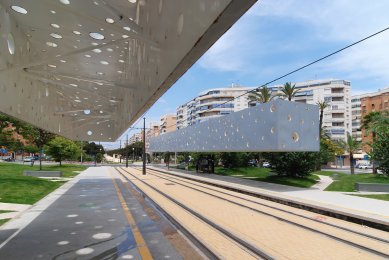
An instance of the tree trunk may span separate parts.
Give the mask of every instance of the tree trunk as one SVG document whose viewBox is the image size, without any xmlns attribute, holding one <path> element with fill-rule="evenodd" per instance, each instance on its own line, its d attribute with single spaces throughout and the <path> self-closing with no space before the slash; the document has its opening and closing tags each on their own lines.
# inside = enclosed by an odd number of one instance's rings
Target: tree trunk
<svg viewBox="0 0 389 260">
<path fill-rule="evenodd" d="M 61 155 L 59 159 L 60 167 L 62 166 L 62 160 Z"/>
<path fill-rule="evenodd" d="M 372 166 L 372 170 L 373 174 L 377 174 L 378 173 L 377 168 L 374 162 L 374 160 L 371 161 Z M 372 138 L 373 142 L 375 142 L 376 136 L 376 134 L 373 130 L 372 134 Z M 373 148 L 372 149 L 373 151 Z"/>
<path fill-rule="evenodd" d="M 323 115 L 324 110 L 322 108 L 320 111 L 319 127 L 319 135 L 320 139 L 322 135 L 322 129 Z"/>
<path fill-rule="evenodd" d="M 353 154 L 354 153 L 350 153 L 350 166 L 351 174 L 354 174 L 354 167 L 353 160 L 354 162 Z"/>
</svg>

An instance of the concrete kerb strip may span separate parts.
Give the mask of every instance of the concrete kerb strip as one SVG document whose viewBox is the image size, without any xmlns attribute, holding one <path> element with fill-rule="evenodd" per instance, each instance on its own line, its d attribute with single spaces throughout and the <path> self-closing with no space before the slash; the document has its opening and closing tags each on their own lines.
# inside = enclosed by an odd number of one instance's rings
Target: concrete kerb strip
<svg viewBox="0 0 389 260">
<path fill-rule="evenodd" d="M 350 208 L 337 206 L 332 204 L 305 199 L 299 197 L 295 197 L 290 195 L 284 195 L 278 192 L 270 191 L 255 187 L 250 187 L 240 184 L 234 183 L 230 183 L 226 181 L 218 180 L 211 179 L 200 176 L 192 176 L 188 174 L 181 173 L 172 171 L 166 171 L 166 170 L 154 167 L 149 167 L 149 168 L 168 173 L 173 174 L 180 175 L 190 179 L 203 181 L 212 184 L 227 188 L 228 189 L 239 190 L 245 193 L 249 193 L 257 195 L 260 197 L 266 197 L 274 201 L 278 201 L 287 205 L 289 203 L 293 205 L 299 205 L 315 210 L 337 214 L 343 216 L 347 216 L 351 218 L 368 222 L 377 223 L 381 225 L 385 226 L 389 228 L 389 216 L 379 215 L 369 212 L 361 211 Z"/>
<path fill-rule="evenodd" d="M 20 215 L 1 226 L 0 230 L 16 230 L 10 237 L 0 244 L 0 250 L 11 240 L 36 218 L 53 203 L 64 194 L 72 187 L 78 182 L 78 175 L 70 181 L 66 183 L 51 193 L 46 196 L 35 204 L 30 207 L 27 211 L 20 213 Z"/>
</svg>

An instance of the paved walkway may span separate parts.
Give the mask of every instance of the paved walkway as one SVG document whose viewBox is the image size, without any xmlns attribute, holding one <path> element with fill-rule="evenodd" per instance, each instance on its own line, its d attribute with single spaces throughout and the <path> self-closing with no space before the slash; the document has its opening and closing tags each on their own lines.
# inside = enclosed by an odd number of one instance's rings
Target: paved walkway
<svg viewBox="0 0 389 260">
<path fill-rule="evenodd" d="M 389 225 L 389 202 L 380 200 L 371 199 L 343 194 L 344 193 L 322 191 L 314 188 L 301 188 L 277 184 L 255 181 L 227 176 L 224 176 L 212 174 L 198 174 L 190 172 L 169 171 L 172 173 L 219 184 L 222 185 L 264 195 L 289 201 L 296 203 L 337 213 L 345 214 L 352 217 L 356 216 L 363 219 L 387 225 Z M 162 170 L 166 170 L 165 168 L 155 167 L 157 169 Z"/>
<path fill-rule="evenodd" d="M 183 258 L 166 234 L 182 244 L 188 243 L 179 238 L 177 231 L 162 217 L 155 212 L 123 183 L 119 179 L 117 175 L 111 175 L 108 167 L 91 167 L 43 199 L 19 216 L 0 227 L 0 259 L 142 259 L 150 259 L 150 254 L 162 258 L 179 259 Z"/>
<path fill-rule="evenodd" d="M 16 217 L 24 211 L 31 207 L 31 205 L 20 204 L 6 203 L 0 203 L 0 211 L 2 210 L 7 211 L 11 211 L 13 212 L 4 213 L 0 213 L 0 220 L 5 219 L 11 219 Z"/>
<path fill-rule="evenodd" d="M 311 187 L 314 189 L 316 189 L 324 191 L 333 181 L 333 179 L 328 176 L 320 175 L 316 175 L 321 179 L 316 184 Z"/>
</svg>

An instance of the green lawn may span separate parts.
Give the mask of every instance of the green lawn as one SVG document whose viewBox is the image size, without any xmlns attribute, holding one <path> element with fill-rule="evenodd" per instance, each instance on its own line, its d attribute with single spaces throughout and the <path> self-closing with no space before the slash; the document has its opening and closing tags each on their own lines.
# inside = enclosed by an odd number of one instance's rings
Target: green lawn
<svg viewBox="0 0 389 260">
<path fill-rule="evenodd" d="M 0 210 L 0 214 L 5 213 L 13 212 L 14 211 L 6 210 Z"/>
<path fill-rule="evenodd" d="M 311 175 L 304 178 L 290 177 L 285 176 L 269 175 L 271 170 L 267 168 L 247 167 L 231 169 L 227 169 L 220 167 L 215 167 L 215 173 L 217 174 L 229 176 L 238 175 L 244 175 L 242 176 L 235 176 L 240 178 L 247 177 L 252 177 L 251 180 L 261 181 L 266 182 L 298 187 L 308 188 L 315 184 L 319 178 L 315 175 Z"/>
<path fill-rule="evenodd" d="M 355 191 L 355 183 L 359 182 L 362 183 L 388 183 L 389 185 L 389 177 L 384 176 L 380 175 L 368 174 L 354 174 L 354 175 L 337 172 L 325 171 L 321 171 L 319 172 L 315 172 L 315 174 L 328 175 L 326 176 L 334 177 L 336 181 L 335 181 L 329 186 L 324 190 L 329 191 L 338 191 L 351 192 Z"/>
<path fill-rule="evenodd" d="M 38 170 L 39 166 L 35 165 L 34 167 L 27 165 L 22 165 L 10 163 L 0 163 L 0 202 L 27 204 L 33 204 L 63 184 L 58 182 L 53 182 L 35 177 L 23 176 L 23 170 Z M 65 165 L 61 167 L 56 165 L 54 166 L 43 166 L 43 170 L 58 170 L 62 171 L 65 177 L 72 177 L 78 174 L 72 171 L 82 171 L 87 167 L 74 165 Z"/>
<path fill-rule="evenodd" d="M 368 198 L 382 200 L 389 201 L 389 194 L 382 194 L 366 195 L 358 195 L 354 194 L 356 195 L 353 194 L 353 196 L 365 197 Z"/>
<path fill-rule="evenodd" d="M 7 221 L 11 219 L 0 219 L 0 226 L 7 222 Z"/>
</svg>

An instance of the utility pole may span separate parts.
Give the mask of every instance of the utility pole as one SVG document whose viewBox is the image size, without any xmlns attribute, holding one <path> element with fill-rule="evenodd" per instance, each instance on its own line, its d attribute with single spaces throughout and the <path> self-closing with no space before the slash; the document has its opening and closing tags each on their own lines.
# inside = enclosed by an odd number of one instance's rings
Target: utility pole
<svg viewBox="0 0 389 260">
<path fill-rule="evenodd" d="M 143 132 L 143 175 L 146 175 L 146 142 L 145 135 L 146 137 L 145 133 L 146 129 L 145 131 L 145 117 L 142 119 L 144 119 Z"/>
<path fill-rule="evenodd" d="M 128 169 L 128 133 L 126 136 L 126 149 L 125 147 L 126 151 L 126 166 Z"/>
</svg>

